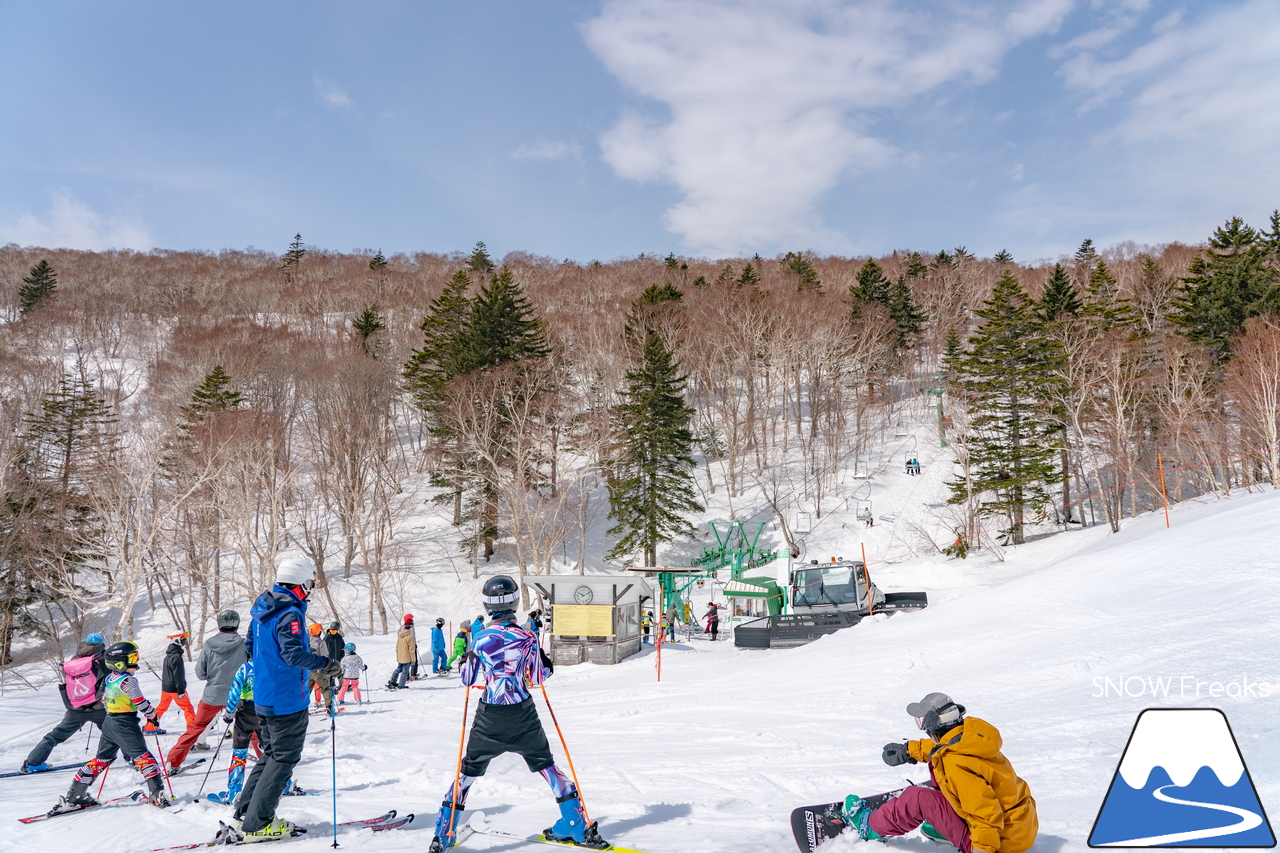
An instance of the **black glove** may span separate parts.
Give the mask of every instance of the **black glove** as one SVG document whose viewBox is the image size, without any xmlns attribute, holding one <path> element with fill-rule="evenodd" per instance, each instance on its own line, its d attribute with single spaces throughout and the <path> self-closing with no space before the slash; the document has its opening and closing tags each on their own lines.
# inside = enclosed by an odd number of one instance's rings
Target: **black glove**
<svg viewBox="0 0 1280 853">
<path fill-rule="evenodd" d="M 229 726 L 233 724 L 234 718 L 234 712 L 225 712 L 222 716 L 222 720 L 224 724 Z"/>
<path fill-rule="evenodd" d="M 147 717 L 147 724 L 154 729 L 160 728 L 160 721 L 158 717 L 153 716 L 151 717 Z"/>
<path fill-rule="evenodd" d="M 548 673 L 553 673 L 554 669 L 554 664 L 552 660 L 545 650 L 539 649 L 539 652 L 541 660 Z"/>
<path fill-rule="evenodd" d="M 908 751 L 908 745 L 904 743 L 889 743 L 884 746 L 882 756 L 885 763 L 890 766 L 898 766 L 904 764 L 914 764 L 918 763 L 915 759 L 911 757 Z"/>
</svg>

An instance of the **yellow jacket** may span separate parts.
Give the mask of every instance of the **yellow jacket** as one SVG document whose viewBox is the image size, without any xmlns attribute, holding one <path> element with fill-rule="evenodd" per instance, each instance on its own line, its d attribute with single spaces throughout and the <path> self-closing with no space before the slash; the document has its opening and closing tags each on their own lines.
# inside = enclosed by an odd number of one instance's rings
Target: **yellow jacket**
<svg viewBox="0 0 1280 853">
<path fill-rule="evenodd" d="M 1026 783 L 1016 775 L 1010 762 L 1001 752 L 1002 738 L 994 726 L 976 717 L 967 717 L 962 725 L 944 734 L 939 744 L 928 738 L 911 742 L 907 746 L 910 755 L 919 762 L 927 762 L 935 785 L 969 827 L 973 850 L 988 853 L 1021 853 L 1032 846 L 1038 834 L 1038 821 L 1035 802 Z"/>
</svg>

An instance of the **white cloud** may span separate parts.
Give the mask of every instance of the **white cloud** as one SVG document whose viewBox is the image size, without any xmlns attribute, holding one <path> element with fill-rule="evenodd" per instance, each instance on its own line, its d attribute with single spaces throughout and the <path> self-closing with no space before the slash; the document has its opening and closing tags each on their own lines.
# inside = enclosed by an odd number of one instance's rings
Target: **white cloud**
<svg viewBox="0 0 1280 853">
<path fill-rule="evenodd" d="M 511 152 L 511 158 L 516 159 L 571 160 L 580 162 L 582 158 L 581 146 L 574 142 L 552 141 L 540 140 L 534 143 L 524 143 Z"/>
<path fill-rule="evenodd" d="M 325 104 L 334 109 L 350 109 L 355 105 L 350 97 L 335 84 L 322 78 L 318 73 L 313 78 L 313 87 L 317 95 Z"/>
<path fill-rule="evenodd" d="M 46 216 L 41 218 L 29 213 L 23 215 L 14 223 L 0 224 L 0 244 L 12 242 L 25 246 L 29 245 L 47 248 L 67 248 L 98 251 L 114 248 L 126 248 L 144 251 L 153 247 L 152 238 L 140 224 L 128 217 L 115 216 L 105 217 L 97 213 L 65 187 L 51 193 L 51 204 Z"/>
<path fill-rule="evenodd" d="M 586 41 L 606 67 L 636 94 L 666 107 L 663 119 L 630 110 L 600 139 L 606 160 L 622 178 L 670 181 L 683 192 L 683 200 L 666 212 L 666 224 L 691 250 L 717 255 L 796 246 L 837 251 L 846 248 L 846 240 L 823 225 L 815 207 L 824 194 L 846 178 L 892 164 L 907 155 L 872 133 L 876 113 L 909 107 L 913 99 L 952 81 L 980 83 L 994 78 L 1002 56 L 1017 42 L 1056 29 L 1072 0 L 1025 0 L 1004 13 L 986 4 L 904 8 L 888 0 L 852 2 L 836 0 L 610 0 L 599 16 L 582 26 Z"/>
</svg>

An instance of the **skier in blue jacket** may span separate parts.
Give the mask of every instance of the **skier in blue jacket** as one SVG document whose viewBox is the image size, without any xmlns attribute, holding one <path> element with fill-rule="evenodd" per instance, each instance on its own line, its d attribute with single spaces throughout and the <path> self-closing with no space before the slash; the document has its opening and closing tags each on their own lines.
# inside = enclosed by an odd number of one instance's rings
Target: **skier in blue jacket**
<svg viewBox="0 0 1280 853">
<path fill-rule="evenodd" d="M 307 640 L 307 598 L 314 585 L 314 566 L 303 558 L 288 558 L 278 566 L 274 588 L 261 594 L 251 609 L 252 624 L 244 645 L 254 665 L 253 703 L 263 722 L 259 734 L 265 754 L 253 769 L 236 804 L 234 824 L 219 831 L 219 840 L 235 842 L 272 840 L 296 834 L 292 822 L 276 817 L 275 810 L 301 754 L 308 723 L 307 671 L 327 669 L 330 659 L 311 652 Z"/>
<path fill-rule="evenodd" d="M 438 617 L 434 626 L 431 630 L 432 672 L 438 674 L 447 669 L 447 655 L 445 638 L 442 630 L 445 620 Z"/>
</svg>

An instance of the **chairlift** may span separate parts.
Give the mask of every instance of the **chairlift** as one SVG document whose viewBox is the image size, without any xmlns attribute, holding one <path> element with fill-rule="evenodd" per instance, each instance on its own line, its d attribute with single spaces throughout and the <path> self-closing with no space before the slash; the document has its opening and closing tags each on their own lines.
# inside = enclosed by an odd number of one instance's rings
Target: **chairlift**
<svg viewBox="0 0 1280 853">
<path fill-rule="evenodd" d="M 872 503 L 869 501 L 858 501 L 858 508 L 856 512 L 856 516 L 858 520 L 863 522 L 867 526 L 873 526 L 874 520 L 872 509 Z"/>
</svg>

